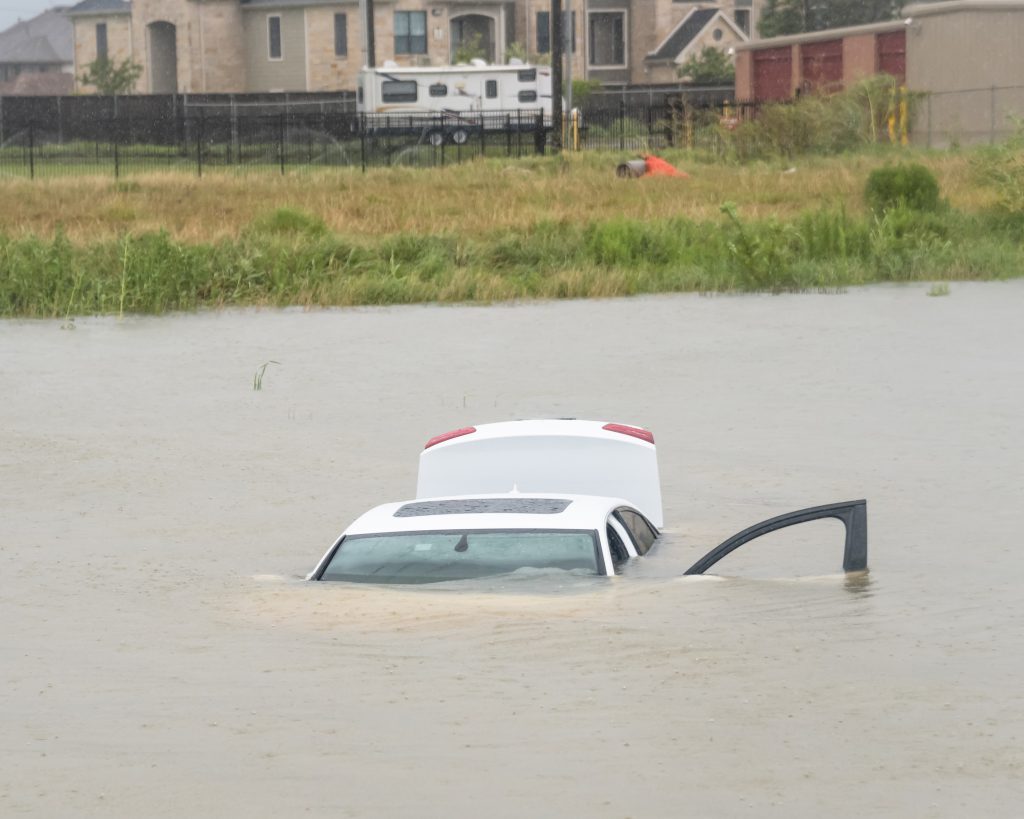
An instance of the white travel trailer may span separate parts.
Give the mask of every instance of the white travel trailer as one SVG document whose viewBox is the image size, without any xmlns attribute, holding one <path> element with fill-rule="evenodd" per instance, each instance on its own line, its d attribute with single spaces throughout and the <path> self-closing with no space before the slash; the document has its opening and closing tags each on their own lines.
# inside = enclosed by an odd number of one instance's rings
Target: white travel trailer
<svg viewBox="0 0 1024 819">
<path fill-rule="evenodd" d="M 551 67 L 530 65 L 515 61 L 507 65 L 492 65 L 475 58 L 470 63 L 451 66 L 399 67 L 389 60 L 381 67 L 364 69 L 360 72 L 357 91 L 357 110 L 364 114 L 436 117 L 441 124 L 430 132 L 431 141 L 438 144 L 446 138 L 457 144 L 464 144 L 473 132 L 483 128 L 508 128 L 508 114 L 522 127 L 533 128 L 538 115 L 542 115 L 546 124 L 550 124 L 551 108 Z"/>
</svg>

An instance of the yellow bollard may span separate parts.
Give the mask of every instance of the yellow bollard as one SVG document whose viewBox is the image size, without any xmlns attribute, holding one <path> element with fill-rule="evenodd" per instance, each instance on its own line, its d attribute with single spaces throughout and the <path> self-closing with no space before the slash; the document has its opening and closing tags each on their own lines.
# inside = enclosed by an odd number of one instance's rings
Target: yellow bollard
<svg viewBox="0 0 1024 819">
<path fill-rule="evenodd" d="M 899 118 L 900 142 L 903 147 L 909 145 L 909 117 L 908 90 L 905 86 L 901 86 L 900 91 Z"/>
</svg>

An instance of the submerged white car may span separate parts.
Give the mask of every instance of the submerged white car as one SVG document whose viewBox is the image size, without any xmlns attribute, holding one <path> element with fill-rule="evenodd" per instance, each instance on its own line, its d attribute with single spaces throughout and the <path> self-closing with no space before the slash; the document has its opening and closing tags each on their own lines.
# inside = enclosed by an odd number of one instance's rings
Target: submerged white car
<svg viewBox="0 0 1024 819">
<path fill-rule="evenodd" d="M 654 434 L 641 427 L 624 424 L 561 419 L 506 422 L 463 428 L 429 439 L 420 457 L 416 499 L 377 506 L 360 517 L 339 536 L 307 578 L 311 580 L 381 583 L 427 583 L 505 574 L 526 569 L 557 569 L 611 576 L 623 562 L 649 553 L 664 522 Z M 823 517 L 838 517 L 847 525 L 846 572 L 866 569 L 866 515 L 864 500 L 809 509 L 771 519 L 730 538 L 696 564 L 686 573 L 701 573 L 741 544 L 777 528 Z"/>
<path fill-rule="evenodd" d="M 312 579 L 386 583 L 417 583 L 455 580 L 510 573 L 524 568 L 574 570 L 597 575 L 614 575 L 616 566 L 633 557 L 647 553 L 659 533 L 638 511 L 621 500 L 593 496 L 517 494 L 467 496 L 393 503 L 378 506 L 356 520 L 335 543 L 312 574 Z"/>
</svg>

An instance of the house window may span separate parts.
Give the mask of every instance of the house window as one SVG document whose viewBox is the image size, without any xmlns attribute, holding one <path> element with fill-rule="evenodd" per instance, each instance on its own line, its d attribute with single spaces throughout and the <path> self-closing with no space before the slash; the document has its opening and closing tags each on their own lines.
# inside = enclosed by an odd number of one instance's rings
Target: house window
<svg viewBox="0 0 1024 819">
<path fill-rule="evenodd" d="M 616 12 L 594 12 L 589 15 L 589 63 L 593 66 L 612 66 L 621 67 L 626 65 L 625 52 L 625 11 Z"/>
<path fill-rule="evenodd" d="M 95 25 L 96 43 L 96 60 L 108 60 L 108 32 L 106 23 L 99 23 Z"/>
<path fill-rule="evenodd" d="M 538 54 L 550 53 L 550 13 L 546 11 L 536 13 L 536 50 Z"/>
<path fill-rule="evenodd" d="M 551 52 L 551 28 L 550 13 L 546 11 L 536 13 L 536 50 L 539 55 Z M 570 38 L 571 46 L 571 50 L 574 54 L 577 50 L 576 27 L 576 12 L 572 11 L 570 19 L 570 27 L 571 33 Z"/>
<path fill-rule="evenodd" d="M 271 60 L 280 60 L 283 58 L 281 28 L 281 20 L 280 16 L 268 16 L 267 20 L 268 28 L 268 58 Z"/>
<path fill-rule="evenodd" d="M 520 91 L 518 94 L 518 98 L 519 102 L 527 103 L 530 102 L 537 102 L 537 95 L 536 91 L 529 90 L 527 91 Z"/>
<path fill-rule="evenodd" d="M 734 20 L 737 25 L 745 34 L 750 35 L 750 11 L 745 9 L 736 9 L 734 12 Z"/>
<path fill-rule="evenodd" d="M 347 56 L 347 16 L 343 13 L 334 14 L 334 52 L 336 56 Z"/>
<path fill-rule="evenodd" d="M 395 39 L 394 54 L 427 54 L 426 23 L 426 12 L 408 11 L 396 11 L 394 19 L 394 33 Z"/>
</svg>

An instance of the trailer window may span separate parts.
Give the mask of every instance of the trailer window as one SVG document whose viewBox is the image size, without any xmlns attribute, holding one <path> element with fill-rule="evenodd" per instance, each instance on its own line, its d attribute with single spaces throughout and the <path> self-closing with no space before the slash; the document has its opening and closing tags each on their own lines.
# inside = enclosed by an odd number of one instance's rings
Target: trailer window
<svg viewBox="0 0 1024 819">
<path fill-rule="evenodd" d="M 522 70 L 518 72 L 518 81 L 523 83 L 528 82 L 536 82 L 536 69 L 529 69 L 527 70 Z"/>
<path fill-rule="evenodd" d="M 392 102 L 416 102 L 418 98 L 417 89 L 417 85 L 415 81 L 398 81 L 391 80 L 382 82 L 382 101 L 386 103 Z"/>
<path fill-rule="evenodd" d="M 487 80 L 485 87 L 485 94 L 487 98 L 497 98 L 498 94 L 498 84 L 497 80 Z"/>
<path fill-rule="evenodd" d="M 448 93 L 447 85 L 440 83 L 429 85 L 429 95 L 432 97 L 445 97 Z"/>
<path fill-rule="evenodd" d="M 526 91 L 519 91 L 518 98 L 519 102 L 523 103 L 536 102 L 537 100 L 537 93 L 531 89 Z"/>
</svg>

